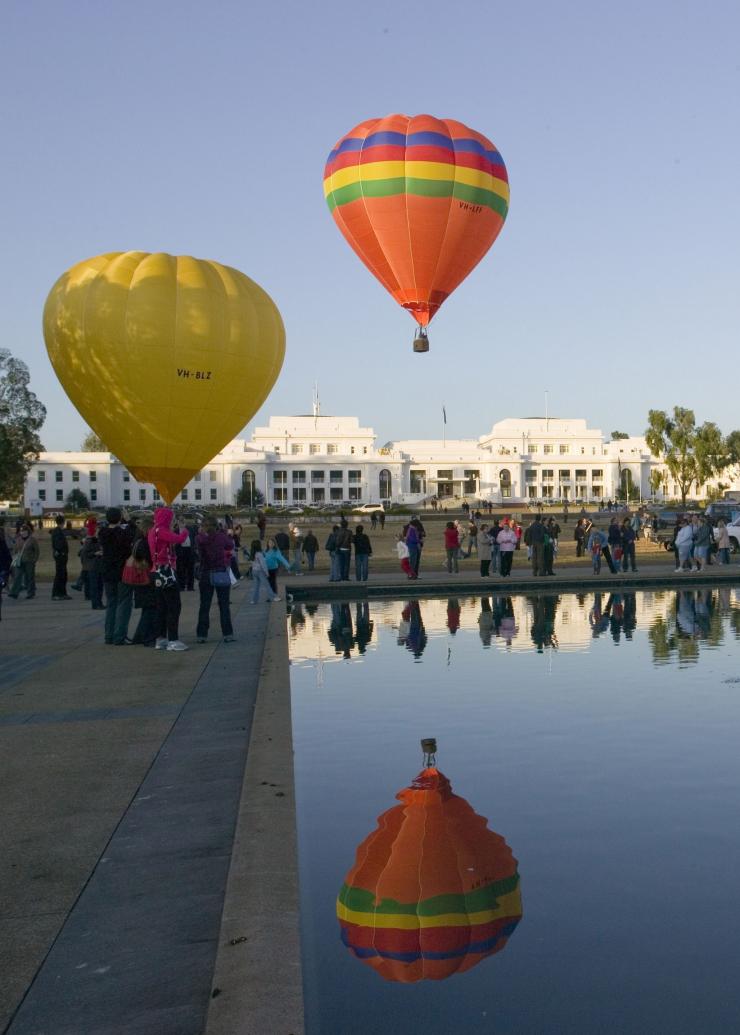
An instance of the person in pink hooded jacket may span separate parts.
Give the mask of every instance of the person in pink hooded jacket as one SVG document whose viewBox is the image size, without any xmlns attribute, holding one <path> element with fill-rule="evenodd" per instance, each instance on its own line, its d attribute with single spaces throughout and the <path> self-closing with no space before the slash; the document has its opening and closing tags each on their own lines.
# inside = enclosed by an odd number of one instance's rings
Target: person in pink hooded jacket
<svg viewBox="0 0 740 1035">
<path fill-rule="evenodd" d="M 176 581 L 173 585 L 154 589 L 157 611 L 155 630 L 155 650 L 183 651 L 189 649 L 179 638 L 179 619 L 181 608 L 180 591 Z M 171 529 L 174 515 L 172 510 L 166 506 L 155 510 L 153 527 L 148 532 L 147 539 L 152 559 L 152 571 L 167 564 L 175 571 L 176 565 L 175 546 L 183 542 L 188 536 L 187 529 L 175 534 Z"/>
</svg>

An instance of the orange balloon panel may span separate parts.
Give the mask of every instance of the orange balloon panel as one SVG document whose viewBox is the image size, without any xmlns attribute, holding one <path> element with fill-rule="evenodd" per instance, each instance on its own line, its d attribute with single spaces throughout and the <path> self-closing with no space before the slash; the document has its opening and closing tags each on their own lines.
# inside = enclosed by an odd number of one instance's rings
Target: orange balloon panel
<svg viewBox="0 0 740 1035">
<path fill-rule="evenodd" d="M 377 829 L 358 847 L 356 862 L 347 875 L 336 903 L 343 941 L 355 955 L 389 980 L 411 982 L 423 979 L 440 980 L 465 970 L 503 948 L 522 915 L 517 864 L 503 837 L 488 829 L 485 818 L 477 815 L 466 800 L 452 793 L 447 778 L 435 768 L 428 768 L 397 796 L 402 803 L 379 817 Z"/>
<path fill-rule="evenodd" d="M 454 120 L 441 120 L 425 115 L 412 117 L 394 115 L 361 123 L 337 143 L 326 164 L 323 189 L 333 217 L 351 247 L 390 293 L 422 325 L 428 324 L 442 303 L 479 262 L 497 238 L 508 212 L 509 192 L 507 172 L 499 152 L 487 138 Z"/>
</svg>

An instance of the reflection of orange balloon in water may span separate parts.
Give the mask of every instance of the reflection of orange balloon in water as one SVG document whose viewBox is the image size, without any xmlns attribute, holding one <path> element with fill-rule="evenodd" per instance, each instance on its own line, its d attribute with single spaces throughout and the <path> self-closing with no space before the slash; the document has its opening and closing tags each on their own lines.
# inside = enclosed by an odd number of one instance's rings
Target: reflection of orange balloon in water
<svg viewBox="0 0 740 1035">
<path fill-rule="evenodd" d="M 358 847 L 355 865 L 348 873 L 336 904 L 342 939 L 352 953 L 388 980 L 408 983 L 424 979 L 441 980 L 474 967 L 478 962 L 502 949 L 523 915 L 516 860 L 502 837 L 488 829 L 486 820 L 476 814 L 466 800 L 452 793 L 448 779 L 431 764 L 397 798 L 402 803 L 379 816 L 377 829 Z"/>
<path fill-rule="evenodd" d="M 67 394 L 93 430 L 139 481 L 153 483 L 167 502 L 240 431 L 266 399 L 283 363 L 285 335 L 280 313 L 266 292 L 243 273 L 215 262 L 161 253 L 126 252 L 105 254 L 77 264 L 60 277 L 49 294 L 44 311 L 44 335 L 52 365 Z"/>
</svg>

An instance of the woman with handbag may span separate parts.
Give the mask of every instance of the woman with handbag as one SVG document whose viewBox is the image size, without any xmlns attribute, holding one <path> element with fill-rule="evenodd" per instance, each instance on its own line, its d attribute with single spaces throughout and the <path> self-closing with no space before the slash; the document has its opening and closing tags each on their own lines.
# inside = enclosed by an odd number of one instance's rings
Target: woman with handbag
<svg viewBox="0 0 740 1035">
<path fill-rule="evenodd" d="M 153 528 L 149 532 L 147 538 L 152 560 L 152 566 L 149 577 L 154 588 L 157 611 L 155 650 L 184 651 L 189 648 L 179 638 L 179 619 L 181 608 L 180 591 L 177 583 L 175 546 L 183 542 L 188 535 L 187 529 L 177 534 L 172 531 L 174 513 L 169 507 L 161 507 L 155 511 Z"/>
<path fill-rule="evenodd" d="M 149 573 L 152 565 L 152 561 L 147 538 L 148 533 L 153 526 L 153 519 L 146 517 L 140 521 L 138 526 L 139 532 L 133 546 L 131 557 L 127 560 L 123 575 L 123 582 L 129 581 L 133 586 L 134 608 L 141 611 L 138 623 L 132 637 L 132 644 L 153 647 L 156 641 L 155 633 L 157 617 L 157 609 L 155 591 L 149 580 Z M 134 567 L 138 573 L 134 576 L 131 572 Z"/>
<path fill-rule="evenodd" d="M 207 641 L 210 622 L 210 611 L 214 590 L 218 601 L 221 631 L 225 644 L 235 641 L 230 612 L 230 596 L 231 580 L 229 566 L 229 554 L 235 544 L 232 537 L 218 528 L 216 520 L 209 516 L 203 523 L 203 531 L 195 538 L 200 562 L 199 588 L 200 602 L 196 634 L 197 642 L 203 643 Z"/>
<path fill-rule="evenodd" d="M 11 566 L 11 570 L 14 577 L 8 596 L 17 600 L 20 590 L 25 588 L 27 599 L 32 599 L 35 595 L 36 588 L 35 579 L 35 570 L 39 555 L 39 547 L 30 524 L 24 523 L 21 527 L 15 545 Z"/>
</svg>

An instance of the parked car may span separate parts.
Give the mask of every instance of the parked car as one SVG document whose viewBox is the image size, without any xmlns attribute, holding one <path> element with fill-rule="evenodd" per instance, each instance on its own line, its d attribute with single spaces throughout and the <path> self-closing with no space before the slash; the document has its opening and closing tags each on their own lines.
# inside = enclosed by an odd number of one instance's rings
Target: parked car
<svg viewBox="0 0 740 1035">
<path fill-rule="evenodd" d="M 353 513 L 366 513 L 370 514 L 374 512 L 386 511 L 382 503 L 369 503 L 353 507 Z"/>
</svg>

